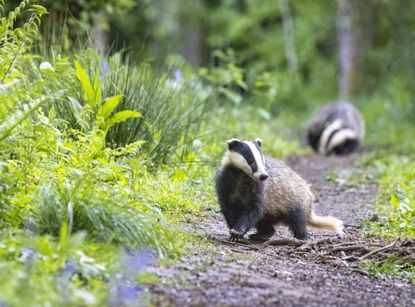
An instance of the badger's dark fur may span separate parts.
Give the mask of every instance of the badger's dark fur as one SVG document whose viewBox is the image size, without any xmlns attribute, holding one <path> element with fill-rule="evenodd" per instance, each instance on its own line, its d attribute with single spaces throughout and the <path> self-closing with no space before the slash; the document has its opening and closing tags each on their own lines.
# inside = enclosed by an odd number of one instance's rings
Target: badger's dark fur
<svg viewBox="0 0 415 307">
<path fill-rule="evenodd" d="M 326 155 L 334 154 L 348 154 L 356 150 L 361 143 L 364 135 L 364 121 L 358 110 L 349 102 L 342 101 L 342 102 L 327 104 L 316 111 L 309 122 L 307 134 L 308 142 L 316 152 Z"/>
<path fill-rule="evenodd" d="M 229 227 L 231 239 L 238 239 L 243 237 L 251 228 L 256 227 L 257 233 L 250 236 L 251 239 L 260 240 L 267 240 L 275 233 L 274 226 L 281 223 L 287 225 L 297 239 L 307 239 L 307 225 L 317 228 L 321 228 L 342 234 L 342 222 L 334 217 L 323 217 L 315 215 L 312 210 L 313 197 L 308 185 L 304 180 L 281 161 L 270 157 L 264 158 L 259 148 L 261 143 L 259 139 L 252 142 L 245 142 L 234 139 L 228 142 L 229 149 L 222 161 L 222 166 L 217 170 L 216 183 L 216 189 L 221 210 Z M 250 150 L 254 151 L 253 155 Z"/>
</svg>

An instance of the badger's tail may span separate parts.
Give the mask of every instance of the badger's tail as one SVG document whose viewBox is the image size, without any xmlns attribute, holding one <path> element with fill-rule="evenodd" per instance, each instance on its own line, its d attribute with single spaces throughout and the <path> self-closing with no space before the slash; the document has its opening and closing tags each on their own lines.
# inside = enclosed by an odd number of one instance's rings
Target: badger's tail
<svg viewBox="0 0 415 307">
<path fill-rule="evenodd" d="M 334 217 L 330 216 L 320 216 L 316 215 L 313 211 L 311 211 L 308 222 L 308 225 L 315 228 L 324 229 L 334 232 L 340 235 L 343 235 L 343 222 L 340 220 Z"/>
</svg>

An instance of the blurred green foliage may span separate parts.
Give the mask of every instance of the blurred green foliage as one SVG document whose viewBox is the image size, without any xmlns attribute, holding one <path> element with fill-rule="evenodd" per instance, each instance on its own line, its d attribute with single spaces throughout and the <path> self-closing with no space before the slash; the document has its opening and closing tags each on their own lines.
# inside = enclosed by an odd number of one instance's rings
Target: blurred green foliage
<svg viewBox="0 0 415 307">
<path fill-rule="evenodd" d="M 53 17 L 67 11 L 67 18 L 80 23 L 82 31 L 77 31 L 79 26 L 70 25 L 71 42 L 79 41 L 72 36 L 78 32 L 81 38 L 93 24 L 101 22 L 96 13 L 103 10 L 110 50 L 128 49 L 153 60 L 152 64 L 161 65 L 170 54 L 179 54 L 194 66 L 202 66 L 211 70 L 211 78 L 223 83 L 227 73 L 238 74 L 238 81 L 228 93 L 229 86 L 224 83 L 221 92 L 235 101 L 243 101 L 262 107 L 276 115 L 286 111 L 297 112 L 303 120 L 318 104 L 338 98 L 338 84 L 339 60 L 337 24 L 338 2 L 326 0 L 317 2 L 312 0 L 300 1 L 285 0 L 275 1 L 268 0 L 264 1 L 230 0 L 223 1 L 201 0 L 193 1 L 175 0 L 145 1 L 131 0 L 119 2 L 109 1 L 44 1 L 44 5 L 51 8 L 50 20 L 55 24 L 65 24 L 65 18 L 58 21 Z M 365 100 L 375 92 L 386 88 L 397 82 L 404 92 L 410 92 L 413 71 L 410 48 L 413 40 L 413 30 L 415 26 L 412 16 L 415 4 L 404 0 L 393 1 L 375 0 L 366 3 L 350 0 L 357 8 L 356 19 L 363 35 L 363 62 L 360 68 L 364 77 L 359 84 L 361 96 L 351 98 Z M 291 19 L 292 26 L 293 51 L 297 59 L 297 69 L 292 71 L 286 52 L 287 40 L 283 25 L 285 17 Z M 234 53 L 232 61 L 221 59 L 230 52 Z M 257 97 L 258 92 L 266 92 L 268 96 Z M 221 71 L 228 64 L 235 68 Z M 291 13 L 287 17 L 283 3 Z M 45 39 L 50 29 L 43 31 Z M 379 96 L 389 95 L 383 92 Z"/>
<path fill-rule="evenodd" d="M 415 226 L 413 222 L 415 215 L 415 164 L 412 159 L 406 156 L 401 156 L 384 154 L 366 162 L 376 167 L 380 175 L 379 184 L 380 194 L 377 200 L 379 213 L 381 219 L 378 223 L 369 224 L 369 228 L 374 234 L 389 237 L 403 237 L 413 239 L 415 238 Z"/>
<path fill-rule="evenodd" d="M 397 155 L 388 151 L 378 152 L 368 156 L 362 161 L 366 164 L 369 165 L 378 172 L 379 193 L 375 201 L 375 209 L 374 216 L 376 217 L 373 221 L 365 223 L 365 228 L 368 233 L 373 236 L 379 236 L 392 239 L 400 238 L 415 239 L 415 226 L 413 222 L 415 218 L 415 166 L 413 155 Z M 363 266 L 374 274 L 379 274 L 383 273 L 397 275 L 413 281 L 415 280 L 415 267 L 409 256 L 402 257 L 389 257 L 383 260 L 372 263 L 369 263 Z M 400 142 L 408 143 L 408 139 L 399 139 Z"/>
<path fill-rule="evenodd" d="M 244 70 L 243 79 L 240 80 L 240 89 L 245 92 L 245 96 L 252 96 L 251 102 L 264 106 L 276 113 L 287 107 L 299 110 L 310 104 L 309 97 L 318 96 L 325 100 L 336 96 L 336 60 L 335 1 L 324 1 L 317 3 L 313 1 L 291 2 L 294 16 L 296 50 L 298 54 L 299 64 L 298 74 L 289 74 L 284 49 L 283 31 L 281 25 L 281 13 L 277 1 L 194 1 L 191 5 L 186 1 L 178 0 L 173 1 L 148 2 L 140 3 L 141 7 L 134 10 L 134 20 L 130 20 L 114 18 L 114 29 L 122 36 L 120 46 L 131 46 L 135 49 L 143 50 L 142 44 L 145 43 L 144 51 L 158 59 L 164 57 L 166 51 L 184 54 L 185 57 L 191 57 L 190 53 L 185 50 L 185 46 L 194 42 L 189 40 L 189 36 L 195 35 L 201 44 L 198 63 L 214 67 L 222 62 L 218 53 L 233 49 L 234 55 L 233 65 Z M 265 102 L 252 95 L 255 91 L 263 89 L 272 84 L 271 99 Z M 309 93 L 298 89 L 306 87 Z M 325 16 L 323 22 L 320 16 Z"/>
</svg>

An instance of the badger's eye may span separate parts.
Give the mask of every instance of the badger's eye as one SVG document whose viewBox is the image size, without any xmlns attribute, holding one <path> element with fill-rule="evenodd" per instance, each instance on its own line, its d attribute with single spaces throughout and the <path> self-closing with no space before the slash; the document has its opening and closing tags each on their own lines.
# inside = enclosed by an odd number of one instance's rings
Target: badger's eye
<svg viewBox="0 0 415 307">
<path fill-rule="evenodd" d="M 251 167 L 254 163 L 254 160 L 248 160 L 248 163 Z"/>
</svg>

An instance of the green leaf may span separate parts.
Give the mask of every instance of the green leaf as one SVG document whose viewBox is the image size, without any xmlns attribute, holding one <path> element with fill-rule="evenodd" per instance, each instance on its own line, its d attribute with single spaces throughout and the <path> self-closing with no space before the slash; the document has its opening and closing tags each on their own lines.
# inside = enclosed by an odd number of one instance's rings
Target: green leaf
<svg viewBox="0 0 415 307">
<path fill-rule="evenodd" d="M 85 97 L 89 104 L 93 107 L 96 105 L 96 100 L 93 86 L 92 85 L 89 77 L 85 70 L 82 67 L 80 63 L 76 60 L 74 60 L 74 61 L 77 77 L 81 84 Z"/>
<path fill-rule="evenodd" d="M 99 109 L 98 111 L 98 115 L 102 116 L 106 121 L 110 116 L 111 114 L 119 104 L 123 96 L 121 95 L 117 95 L 115 96 L 109 97 Z"/>
<path fill-rule="evenodd" d="M 49 111 L 48 116 L 48 118 L 50 122 L 53 121 L 56 117 L 56 112 L 54 107 L 52 106 Z"/>
<path fill-rule="evenodd" d="M 1 141 L 10 135 L 14 128 L 21 124 L 25 120 L 30 116 L 32 112 L 33 112 L 40 107 L 50 99 L 47 97 L 41 97 L 32 102 L 22 105 L 22 108 L 9 115 L 0 125 L 0 141 Z"/>
<path fill-rule="evenodd" d="M 93 96 L 94 102 L 93 106 L 100 105 L 102 101 L 101 84 L 99 73 L 100 72 L 96 71 L 93 78 L 93 85 L 92 83 L 93 88 L 94 98 Z"/>
<path fill-rule="evenodd" d="M 124 110 L 126 111 L 122 111 L 118 112 L 108 120 L 105 123 L 104 131 L 107 132 L 109 128 L 116 124 L 124 121 L 131 118 L 138 118 L 142 116 L 142 115 L 140 112 L 128 110 Z"/>
<path fill-rule="evenodd" d="M 393 192 L 391 195 L 391 200 L 390 198 L 391 203 L 395 210 L 396 209 L 399 207 L 399 201 L 397 197 Z"/>
<path fill-rule="evenodd" d="M 66 222 L 63 222 L 60 228 L 59 235 L 59 244 L 62 252 L 66 252 L 68 246 L 69 236 L 70 235 L 69 232 L 68 226 Z"/>
</svg>

